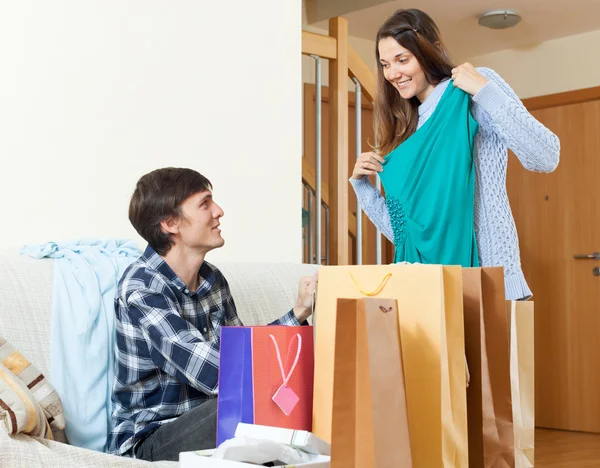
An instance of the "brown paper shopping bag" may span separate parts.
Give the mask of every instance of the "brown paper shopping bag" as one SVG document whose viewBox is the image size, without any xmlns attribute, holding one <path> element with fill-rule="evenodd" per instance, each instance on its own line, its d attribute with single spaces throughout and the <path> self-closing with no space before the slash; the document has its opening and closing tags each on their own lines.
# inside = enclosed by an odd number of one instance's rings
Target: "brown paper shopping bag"
<svg viewBox="0 0 600 468">
<path fill-rule="evenodd" d="M 466 467 L 468 462 L 463 309 L 462 298 L 462 273 L 460 267 L 444 267 L 435 265 L 395 264 L 391 265 L 347 266 L 325 266 L 320 269 L 318 290 L 315 353 L 315 387 L 313 403 L 313 433 L 327 441 L 332 441 L 332 409 L 335 395 L 345 390 L 334 385 L 334 357 L 337 366 L 350 365 L 348 357 L 336 353 L 336 322 L 345 318 L 336 314 L 337 299 L 371 297 L 397 299 L 407 400 L 410 438 L 413 464 L 418 467 Z"/>
<path fill-rule="evenodd" d="M 337 315 L 344 318 L 337 321 L 334 370 L 334 395 L 332 423 L 332 468 L 391 468 L 412 467 L 407 411 L 396 300 L 367 298 L 363 299 L 337 299 Z"/>
<path fill-rule="evenodd" d="M 491 267 L 489 268 L 463 268 L 463 283 L 465 346 L 470 376 L 470 382 L 467 391 L 469 438 L 469 466 L 484 468 L 495 468 L 514 467 L 514 441 L 511 396 L 509 346 L 503 268 Z"/>
<path fill-rule="evenodd" d="M 515 468 L 529 468 L 534 466 L 535 411 L 534 376 L 534 303 L 530 301 L 507 301 L 507 310 L 509 319 L 510 339 L 510 365 L 514 428 L 515 450 Z"/>
</svg>

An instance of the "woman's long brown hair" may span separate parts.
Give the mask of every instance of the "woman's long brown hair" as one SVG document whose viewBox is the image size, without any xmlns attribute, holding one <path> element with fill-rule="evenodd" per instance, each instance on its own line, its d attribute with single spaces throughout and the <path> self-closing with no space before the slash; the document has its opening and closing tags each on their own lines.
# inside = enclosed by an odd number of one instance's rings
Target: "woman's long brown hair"
<svg viewBox="0 0 600 468">
<path fill-rule="evenodd" d="M 418 108 L 420 104 L 416 96 L 407 101 L 401 97 L 396 89 L 385 79 L 379 53 L 379 43 L 382 39 L 393 38 L 404 48 L 411 52 L 415 56 L 423 71 L 428 82 L 436 85 L 445 78 L 451 77 L 453 66 L 450 56 L 441 41 L 439 29 L 430 16 L 418 9 L 397 10 L 380 28 L 377 34 L 376 43 L 377 73 L 377 91 L 375 107 L 376 143 L 374 150 L 381 155 L 386 155 L 396 148 L 416 131 L 418 119 Z"/>
</svg>

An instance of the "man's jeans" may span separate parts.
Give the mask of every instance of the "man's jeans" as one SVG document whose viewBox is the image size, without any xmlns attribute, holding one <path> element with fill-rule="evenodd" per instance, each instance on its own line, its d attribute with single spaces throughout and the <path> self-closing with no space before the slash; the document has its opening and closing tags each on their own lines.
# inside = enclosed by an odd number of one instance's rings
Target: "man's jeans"
<svg viewBox="0 0 600 468">
<path fill-rule="evenodd" d="M 136 458 L 151 461 L 167 460 L 172 461 L 178 461 L 179 452 L 191 451 L 216 448 L 217 398 L 211 398 L 199 406 L 180 416 L 175 420 L 161 426 L 137 446 L 135 452 Z"/>
</svg>

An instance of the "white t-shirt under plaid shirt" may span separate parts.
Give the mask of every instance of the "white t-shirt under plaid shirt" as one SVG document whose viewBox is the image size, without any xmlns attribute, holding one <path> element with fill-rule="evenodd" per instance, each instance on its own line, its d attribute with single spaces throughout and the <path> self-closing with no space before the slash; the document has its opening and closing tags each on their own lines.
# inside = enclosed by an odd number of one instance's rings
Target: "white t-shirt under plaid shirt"
<svg viewBox="0 0 600 468">
<path fill-rule="evenodd" d="M 205 261 L 199 271 L 199 285 L 197 291 L 190 291 L 184 283 L 149 245 L 143 255 L 129 266 L 120 280 L 115 301 L 116 321 L 115 376 L 112 398 L 112 431 L 109 438 L 109 453 L 133 456 L 136 444 L 145 439 L 162 424 L 172 421 L 217 394 L 219 364 L 220 326 L 242 326 L 227 281 L 219 270 Z M 291 310 L 273 324 L 286 325 L 300 325 Z"/>
</svg>

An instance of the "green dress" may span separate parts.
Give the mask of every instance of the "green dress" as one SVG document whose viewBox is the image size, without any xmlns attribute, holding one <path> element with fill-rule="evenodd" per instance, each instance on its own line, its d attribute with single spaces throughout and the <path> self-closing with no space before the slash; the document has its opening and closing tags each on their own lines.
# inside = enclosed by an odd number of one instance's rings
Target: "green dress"
<svg viewBox="0 0 600 468">
<path fill-rule="evenodd" d="M 394 262 L 402 262 L 450 265 L 460 265 L 464 267 L 479 266 L 474 223 L 474 139 L 479 126 L 470 112 L 469 95 L 454 86 L 451 81 L 429 119 L 412 135 L 386 157 L 380 177 L 384 188 L 394 239 L 395 251 Z"/>
</svg>

